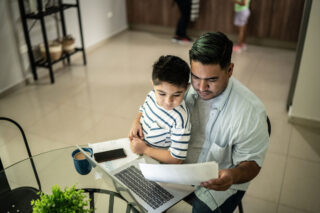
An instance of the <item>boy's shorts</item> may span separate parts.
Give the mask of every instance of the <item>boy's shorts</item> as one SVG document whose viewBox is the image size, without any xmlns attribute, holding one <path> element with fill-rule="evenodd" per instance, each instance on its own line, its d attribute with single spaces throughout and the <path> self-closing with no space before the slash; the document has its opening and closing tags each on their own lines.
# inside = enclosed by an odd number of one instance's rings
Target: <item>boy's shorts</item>
<svg viewBox="0 0 320 213">
<path fill-rule="evenodd" d="M 234 21 L 234 25 L 240 27 L 246 25 L 249 17 L 250 15 L 250 10 L 248 9 L 238 12 L 235 12 Z"/>
</svg>

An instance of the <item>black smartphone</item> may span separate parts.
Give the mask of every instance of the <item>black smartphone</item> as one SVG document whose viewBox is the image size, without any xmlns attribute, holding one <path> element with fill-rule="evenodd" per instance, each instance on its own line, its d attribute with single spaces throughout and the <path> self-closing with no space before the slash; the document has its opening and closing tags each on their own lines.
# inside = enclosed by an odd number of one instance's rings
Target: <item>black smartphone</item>
<svg viewBox="0 0 320 213">
<path fill-rule="evenodd" d="M 94 157 L 95 159 L 98 163 L 106 161 L 109 161 L 121 158 L 125 158 L 127 155 L 125 153 L 123 148 L 118 149 L 112 150 L 102 152 L 94 153 Z"/>
</svg>

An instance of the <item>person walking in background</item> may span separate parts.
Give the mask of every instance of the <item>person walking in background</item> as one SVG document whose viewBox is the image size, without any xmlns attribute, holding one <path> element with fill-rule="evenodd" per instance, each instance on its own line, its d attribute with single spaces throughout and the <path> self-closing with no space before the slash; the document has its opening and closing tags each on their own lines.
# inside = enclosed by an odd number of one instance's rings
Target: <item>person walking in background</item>
<svg viewBox="0 0 320 213">
<path fill-rule="evenodd" d="M 176 31 L 175 35 L 172 39 L 173 42 L 184 43 L 188 43 L 192 42 L 192 39 L 191 38 L 187 36 L 186 32 L 188 24 L 189 24 L 191 12 L 191 0 L 173 0 L 177 3 L 180 13 L 180 17 L 176 27 Z"/>
<path fill-rule="evenodd" d="M 246 50 L 247 48 L 247 46 L 245 42 L 246 38 L 246 26 L 248 19 L 250 15 L 250 11 L 249 7 L 250 3 L 250 0 L 233 0 L 234 4 L 234 9 L 235 13 L 234 20 L 234 25 L 237 26 L 238 30 L 238 43 L 233 47 L 233 51 L 237 53 L 239 53 Z"/>
</svg>

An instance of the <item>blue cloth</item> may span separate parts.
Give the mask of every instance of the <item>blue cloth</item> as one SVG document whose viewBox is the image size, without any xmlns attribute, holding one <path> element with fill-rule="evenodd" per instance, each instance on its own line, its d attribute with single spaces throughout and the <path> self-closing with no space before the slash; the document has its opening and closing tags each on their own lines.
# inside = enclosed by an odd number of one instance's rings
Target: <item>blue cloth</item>
<svg viewBox="0 0 320 213">
<path fill-rule="evenodd" d="M 233 168 L 243 161 L 254 161 L 261 167 L 269 144 L 269 140 L 267 124 L 267 117 L 265 109 L 261 101 L 256 96 L 237 80 L 231 77 L 227 87 L 223 93 L 213 99 L 209 100 L 207 105 L 210 109 L 206 125 L 199 125 L 205 127 L 203 137 L 197 133 L 202 131 L 199 126 L 193 124 L 197 119 L 201 118 L 201 113 L 198 108 L 198 95 L 191 87 L 186 97 L 186 103 L 192 114 L 191 121 L 193 127 L 191 133 L 191 137 L 188 150 L 188 156 L 185 163 L 216 161 L 219 165 L 219 169 Z M 233 194 L 238 190 L 246 191 L 249 182 L 241 184 L 234 184 L 223 194 L 201 187 L 197 188 L 196 195 L 213 210 L 216 208 L 216 204 L 207 193 L 211 194 L 219 205 L 223 203 Z"/>
</svg>

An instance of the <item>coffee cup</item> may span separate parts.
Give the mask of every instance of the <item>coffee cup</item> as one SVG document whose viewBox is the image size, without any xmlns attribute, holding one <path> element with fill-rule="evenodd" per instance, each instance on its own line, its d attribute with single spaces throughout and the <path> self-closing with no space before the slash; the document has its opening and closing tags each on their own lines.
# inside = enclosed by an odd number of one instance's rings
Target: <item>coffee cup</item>
<svg viewBox="0 0 320 213">
<path fill-rule="evenodd" d="M 92 168 L 91 164 L 89 162 L 86 158 L 84 154 L 78 149 L 77 149 L 72 152 L 72 156 L 75 168 L 78 173 L 82 175 L 86 175 L 86 174 L 90 173 L 90 172 Z M 90 148 L 82 148 L 88 155 L 92 157 L 93 155 L 93 150 Z"/>
</svg>

